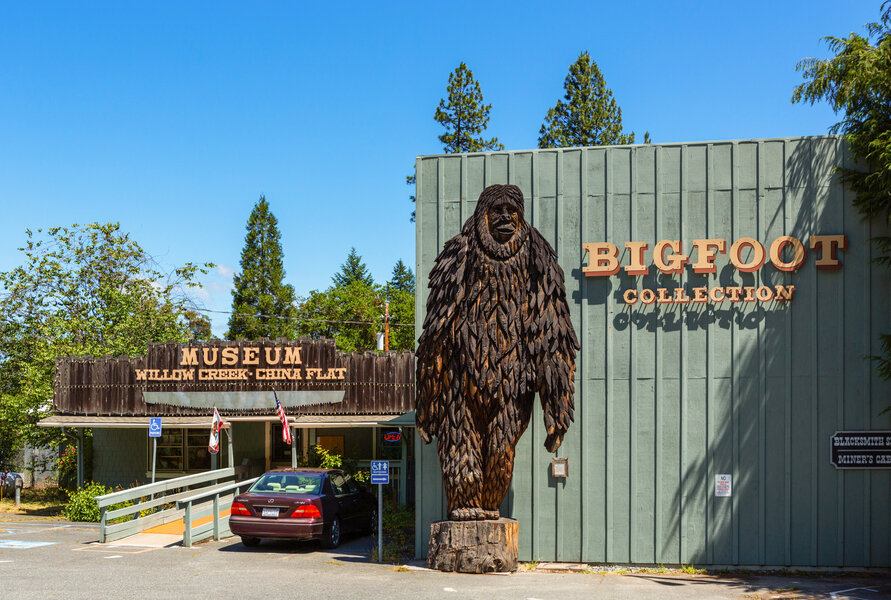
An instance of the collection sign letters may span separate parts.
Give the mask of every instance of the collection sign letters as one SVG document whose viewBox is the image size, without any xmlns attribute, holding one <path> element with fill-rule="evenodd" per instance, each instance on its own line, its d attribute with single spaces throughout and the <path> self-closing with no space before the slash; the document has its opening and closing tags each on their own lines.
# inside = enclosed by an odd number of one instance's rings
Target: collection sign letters
<svg viewBox="0 0 891 600">
<path fill-rule="evenodd" d="M 767 260 L 779 271 L 792 272 L 799 270 L 807 261 L 807 249 L 802 241 L 792 236 L 779 236 L 767 247 L 752 237 L 740 237 L 731 244 L 720 238 L 693 239 L 690 254 L 684 254 L 682 240 L 661 240 L 655 244 L 650 258 L 655 269 L 664 274 L 681 274 L 689 265 L 696 274 L 714 274 L 718 270 L 715 261 L 718 254 L 728 254 L 730 264 L 739 272 L 750 273 L 760 270 Z M 795 285 L 727 286 L 683 288 L 629 289 L 623 293 L 624 304 L 674 304 L 736 302 L 787 302 L 793 299 Z M 614 275 L 622 271 L 627 275 L 640 276 L 650 273 L 650 267 L 645 261 L 645 253 L 649 248 L 649 243 L 640 241 L 630 241 L 624 243 L 628 263 L 622 266 L 619 247 L 610 242 L 582 243 L 583 251 L 589 256 L 588 265 L 582 267 L 582 272 L 589 277 Z M 847 249 L 847 238 L 843 234 L 809 236 L 808 247 L 816 254 L 815 266 L 821 270 L 839 270 L 842 266 L 838 253 Z"/>
</svg>

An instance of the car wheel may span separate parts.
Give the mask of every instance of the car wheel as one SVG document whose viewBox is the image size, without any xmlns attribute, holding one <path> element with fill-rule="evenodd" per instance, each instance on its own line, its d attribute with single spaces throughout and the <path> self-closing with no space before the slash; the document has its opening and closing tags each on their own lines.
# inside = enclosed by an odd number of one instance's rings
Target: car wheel
<svg viewBox="0 0 891 600">
<path fill-rule="evenodd" d="M 257 547 L 260 543 L 260 538 L 247 536 L 241 536 L 241 540 L 244 546 L 249 547 Z"/>
<path fill-rule="evenodd" d="M 339 546 L 341 539 L 341 526 L 339 518 L 335 517 L 331 524 L 325 528 L 322 544 L 325 548 L 332 549 Z"/>
</svg>

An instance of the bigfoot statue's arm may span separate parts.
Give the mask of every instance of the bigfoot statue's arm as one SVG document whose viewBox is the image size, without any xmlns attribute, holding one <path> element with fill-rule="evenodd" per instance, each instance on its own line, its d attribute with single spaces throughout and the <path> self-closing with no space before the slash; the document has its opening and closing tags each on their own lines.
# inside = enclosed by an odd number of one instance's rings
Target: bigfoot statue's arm
<svg viewBox="0 0 891 600">
<path fill-rule="evenodd" d="M 449 338 L 454 332 L 454 322 L 464 294 L 464 274 L 467 250 L 467 242 L 465 236 L 456 236 L 448 241 L 437 259 L 429 279 L 430 296 L 427 301 L 427 312 L 417 351 L 416 392 L 416 422 L 418 434 L 424 443 L 429 443 L 433 435 L 438 435 L 438 430 L 447 411 L 448 402 L 452 400 L 451 383 L 457 375 L 451 371 L 455 368 L 446 351 L 451 345 Z"/>
<path fill-rule="evenodd" d="M 547 436 L 544 447 L 550 452 L 554 452 L 559 448 L 573 418 L 574 408 L 574 386 L 575 356 L 579 345 L 572 326 L 564 286 L 564 276 L 552 248 L 539 233 L 535 231 L 530 237 L 532 257 L 531 262 L 538 275 L 533 280 L 530 291 L 530 310 L 538 318 L 533 318 L 529 333 L 530 355 L 534 357 L 536 369 L 536 387 L 542 405 Z"/>
</svg>

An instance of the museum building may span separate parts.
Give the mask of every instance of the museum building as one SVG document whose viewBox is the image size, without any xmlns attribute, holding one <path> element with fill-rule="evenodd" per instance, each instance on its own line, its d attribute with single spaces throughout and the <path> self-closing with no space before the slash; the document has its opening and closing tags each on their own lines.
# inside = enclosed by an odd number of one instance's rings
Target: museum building
<svg viewBox="0 0 891 600">
<path fill-rule="evenodd" d="M 57 359 L 54 380 L 54 415 L 42 420 L 39 425 L 76 431 L 81 447 L 77 481 L 91 479 L 108 486 L 126 488 L 150 482 L 154 463 L 155 480 L 170 479 L 211 469 L 234 466 L 237 480 L 255 477 L 272 468 L 293 466 L 317 445 L 367 470 L 372 459 L 390 460 L 393 481 L 388 491 L 399 502 L 412 503 L 414 491 L 413 435 L 414 417 L 414 357 L 412 352 L 342 353 L 331 340 L 242 340 L 149 344 L 146 356 L 131 358 L 62 357 Z M 208 448 L 210 428 L 215 407 L 227 424 L 222 446 L 232 443 L 231 466 L 228 448 L 212 455 Z M 86 474 L 83 459 L 83 430 L 92 429 L 92 470 Z M 283 442 L 282 423 L 276 411 L 276 397 L 281 402 L 292 431 L 291 446 Z M 161 431 L 156 450 L 147 430 L 152 417 L 161 417 Z"/>
<path fill-rule="evenodd" d="M 500 512 L 519 521 L 519 560 L 607 563 L 814 567 L 891 567 L 891 426 L 891 383 L 879 379 L 868 357 L 881 354 L 880 333 L 891 333 L 891 277 L 887 267 L 872 261 L 878 254 L 870 238 L 891 235 L 887 222 L 864 220 L 852 205 L 852 192 L 840 184 L 836 167 L 853 165 L 842 137 L 815 137 L 536 150 L 418 157 L 416 165 L 417 280 L 416 323 L 424 323 L 428 277 L 437 255 L 473 213 L 481 191 L 491 184 L 514 184 L 524 192 L 525 218 L 552 244 L 564 273 L 571 318 L 581 347 L 575 362 L 575 419 L 555 457 L 543 448 L 546 436 L 540 405 L 518 446 L 512 483 Z M 436 446 L 415 439 L 416 553 L 425 557 L 430 524 L 447 516 Z"/>
</svg>

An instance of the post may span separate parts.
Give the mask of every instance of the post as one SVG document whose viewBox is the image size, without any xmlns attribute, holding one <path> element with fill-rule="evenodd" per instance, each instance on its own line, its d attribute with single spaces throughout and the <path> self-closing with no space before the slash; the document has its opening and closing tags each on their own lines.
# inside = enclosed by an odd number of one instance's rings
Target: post
<svg viewBox="0 0 891 600">
<path fill-rule="evenodd" d="M 107 512 L 107 507 L 102 507 L 101 509 L 100 526 L 99 543 L 105 543 L 106 539 Z"/>
<path fill-rule="evenodd" d="M 400 476 L 399 481 L 399 504 L 405 504 L 407 500 L 407 447 L 404 430 L 400 426 L 400 453 L 399 472 Z"/>
<path fill-rule="evenodd" d="M 218 541 L 220 538 L 220 527 L 219 522 L 220 518 L 219 509 L 219 493 L 214 495 L 213 506 L 213 539 Z"/>
<path fill-rule="evenodd" d="M 16 478 L 15 491 L 15 505 L 17 508 L 20 506 L 20 502 L 21 488 L 18 484 L 19 480 L 17 479 Z"/>
<path fill-rule="evenodd" d="M 385 345 L 384 350 L 389 352 L 389 302 L 385 302 Z"/>
<path fill-rule="evenodd" d="M 157 439 L 156 436 L 153 440 L 152 464 L 152 470 L 151 483 L 155 483 L 156 456 L 157 454 Z"/>
<path fill-rule="evenodd" d="M 192 547 L 191 535 L 192 523 L 191 514 L 192 504 L 190 500 L 186 505 L 183 521 L 184 521 L 183 544 L 184 547 Z"/>
<path fill-rule="evenodd" d="M 83 487 L 85 478 L 84 465 L 85 463 L 83 454 L 84 450 L 84 432 L 83 428 L 78 428 L 77 431 L 77 488 L 79 489 Z"/>
<path fill-rule="evenodd" d="M 378 484 L 378 543 L 378 562 L 383 562 L 382 549 L 382 489 L 383 485 Z"/>
<path fill-rule="evenodd" d="M 230 424 L 225 430 L 227 434 L 228 444 L 228 467 L 232 468 L 235 466 L 234 459 L 234 444 L 232 435 L 231 430 L 232 425 Z"/>
<path fill-rule="evenodd" d="M 292 429 L 291 444 L 291 467 L 295 469 L 297 468 L 297 462 L 296 443 L 295 435 L 293 435 L 294 431 L 289 425 L 289 429 Z"/>
</svg>

